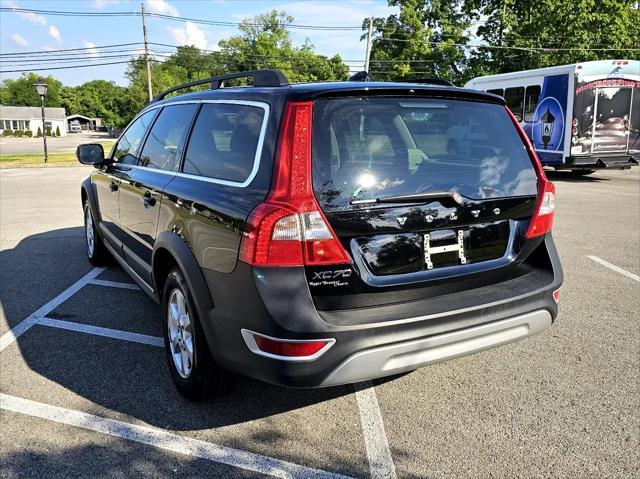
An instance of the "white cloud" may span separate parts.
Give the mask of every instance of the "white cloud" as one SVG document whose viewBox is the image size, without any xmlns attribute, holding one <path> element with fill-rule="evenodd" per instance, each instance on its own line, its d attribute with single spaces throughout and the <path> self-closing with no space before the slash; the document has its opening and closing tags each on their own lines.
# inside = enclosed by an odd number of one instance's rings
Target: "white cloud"
<svg viewBox="0 0 640 479">
<path fill-rule="evenodd" d="M 48 28 L 48 34 L 55 40 L 59 43 L 62 43 L 62 40 L 60 32 L 58 28 L 54 25 L 50 25 Z"/>
<path fill-rule="evenodd" d="M 12 41 L 17 45 L 23 47 L 28 47 L 28 43 L 23 37 L 16 33 L 13 33 L 11 36 Z"/>
<path fill-rule="evenodd" d="M 167 15 L 175 16 L 179 16 L 178 10 L 170 4 L 165 0 L 146 0 L 146 5 L 149 12 Z"/>
<path fill-rule="evenodd" d="M 92 0 L 92 5 L 95 9 L 102 10 L 106 7 L 111 5 L 115 5 L 123 2 L 121 1 L 123 0 Z"/>
<path fill-rule="evenodd" d="M 21 12 L 17 11 L 16 14 L 23 19 L 28 21 L 32 23 L 39 24 L 45 26 L 47 25 L 47 21 L 45 17 L 36 14 L 32 12 Z M 2 7 L 14 9 L 20 8 L 14 0 L 5 0 L 0 4 Z"/>
<path fill-rule="evenodd" d="M 95 43 L 85 40 L 83 40 L 83 46 L 89 50 L 86 50 L 87 54 L 92 58 L 96 58 L 100 56 L 100 54 L 97 48 L 96 47 Z"/>
<path fill-rule="evenodd" d="M 194 22 L 187 21 L 184 28 L 176 27 L 168 27 L 167 30 L 173 39 L 176 45 L 192 45 L 204 50 L 207 46 L 207 40 L 205 32 L 198 27 Z"/>
<path fill-rule="evenodd" d="M 47 21 L 45 17 L 36 14 L 32 12 L 15 12 L 18 16 L 32 23 L 33 23 L 45 26 L 47 25 Z"/>
</svg>

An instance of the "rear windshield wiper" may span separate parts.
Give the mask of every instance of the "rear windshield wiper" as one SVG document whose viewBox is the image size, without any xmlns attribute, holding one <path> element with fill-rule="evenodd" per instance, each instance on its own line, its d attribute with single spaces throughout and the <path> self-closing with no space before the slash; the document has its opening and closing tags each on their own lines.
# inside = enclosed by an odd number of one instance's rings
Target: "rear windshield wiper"
<svg viewBox="0 0 640 479">
<path fill-rule="evenodd" d="M 465 202 L 463 196 L 456 192 L 447 191 L 445 192 L 430 192 L 405 195 L 386 196 L 369 199 L 353 200 L 349 203 L 352 205 L 363 205 L 385 203 L 424 203 L 432 201 L 440 201 L 443 205 L 447 204 L 453 206 L 461 205 Z"/>
</svg>

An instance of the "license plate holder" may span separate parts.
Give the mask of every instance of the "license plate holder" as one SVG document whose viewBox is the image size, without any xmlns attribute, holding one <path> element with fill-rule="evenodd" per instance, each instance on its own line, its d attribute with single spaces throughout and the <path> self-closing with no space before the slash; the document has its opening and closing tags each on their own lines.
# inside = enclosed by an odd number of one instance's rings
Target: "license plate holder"
<svg viewBox="0 0 640 479">
<path fill-rule="evenodd" d="M 456 236 L 457 240 L 456 242 L 435 247 L 431 245 L 431 234 L 429 233 L 424 234 L 423 238 L 424 250 L 424 257 L 427 270 L 430 270 L 434 268 L 432 256 L 445 253 L 456 252 L 458 253 L 458 257 L 459 263 L 463 265 L 467 263 L 464 251 L 464 230 L 457 230 Z"/>
</svg>

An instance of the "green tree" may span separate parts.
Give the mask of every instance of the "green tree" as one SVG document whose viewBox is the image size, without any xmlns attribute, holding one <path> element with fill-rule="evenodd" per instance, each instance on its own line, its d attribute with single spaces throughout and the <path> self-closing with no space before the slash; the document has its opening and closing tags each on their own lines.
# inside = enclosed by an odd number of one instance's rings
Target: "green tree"
<svg viewBox="0 0 640 479">
<path fill-rule="evenodd" d="M 286 24 L 294 20 L 284 12 L 274 11 L 242 20 L 240 27 L 240 35 L 234 36 L 220 42 L 220 51 L 213 52 L 200 50 L 194 46 L 186 46 L 178 47 L 176 52 L 163 62 L 152 60 L 151 64 L 153 90 L 154 94 L 179 84 L 224 73 L 269 68 L 279 68 L 292 82 L 307 81 L 347 79 L 348 69 L 338 54 L 330 58 L 315 53 L 313 45 L 308 41 L 300 47 L 295 47 L 290 39 Z M 129 80 L 128 95 L 129 119 L 148 102 L 146 67 L 144 58 L 136 58 L 130 62 L 126 75 Z M 229 84 L 246 84 L 246 80 L 238 80 Z M 209 88 L 205 85 L 191 90 Z"/>
<path fill-rule="evenodd" d="M 484 22 L 476 31 L 486 44 L 505 48 L 477 48 L 470 55 L 470 74 L 500 73 L 594 60 L 618 58 L 637 58 L 638 53 L 627 49 L 640 47 L 640 10 L 636 1 L 622 0 L 574 0 L 570 2 L 558 0 L 465 0 L 465 10 Z M 599 48 L 609 48 L 614 50 L 593 51 Z"/>
<path fill-rule="evenodd" d="M 347 79 L 348 69 L 338 54 L 330 58 L 315 53 L 314 47 L 308 40 L 300 47 L 294 46 L 287 30 L 286 25 L 295 19 L 284 12 L 272 11 L 253 17 L 244 19 L 239 26 L 240 35 L 231 37 L 218 43 L 221 49 L 218 58 L 218 65 L 229 71 L 238 71 L 268 68 L 276 68 L 282 71 L 292 82 L 313 81 L 322 80 L 326 81 Z"/>
<path fill-rule="evenodd" d="M 60 137 L 61 135 L 60 129 L 58 125 L 57 127 L 56 125 L 55 136 Z"/>
<path fill-rule="evenodd" d="M 47 94 L 45 97 L 45 106 L 50 107 L 61 107 L 60 92 L 63 84 L 52 76 L 48 76 L 43 78 L 32 72 L 28 73 L 24 73 L 17 79 L 4 79 L 2 87 L 2 104 L 21 106 L 40 106 L 40 99 L 34 86 L 37 81 L 44 81 L 48 86 Z"/>
<path fill-rule="evenodd" d="M 422 0 L 389 0 L 389 5 L 399 7 L 400 11 L 386 18 L 374 18 L 373 23 L 373 35 L 370 71 L 373 79 L 383 80 L 414 79 L 436 77 L 456 81 L 462 77 L 467 64 L 467 56 L 462 46 L 470 40 L 468 32 L 472 16 L 462 8 L 462 0 L 434 0 L 426 2 Z M 367 29 L 368 21 L 364 20 L 363 29 Z"/>
</svg>

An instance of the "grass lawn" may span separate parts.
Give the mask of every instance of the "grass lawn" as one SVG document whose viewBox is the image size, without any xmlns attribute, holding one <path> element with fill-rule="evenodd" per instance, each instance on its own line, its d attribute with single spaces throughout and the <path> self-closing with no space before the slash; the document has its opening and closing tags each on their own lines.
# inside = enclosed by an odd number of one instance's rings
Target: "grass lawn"
<svg viewBox="0 0 640 479">
<path fill-rule="evenodd" d="M 26 167 L 45 166 L 43 153 L 30 153 L 28 154 L 7 154 L 0 155 L 0 168 Z M 55 166 L 74 166 L 79 165 L 75 151 L 68 151 L 64 152 L 50 152 L 48 156 L 48 165 Z M 98 143 L 103 145 L 106 154 L 109 152 L 115 141 L 102 141 Z"/>
</svg>

